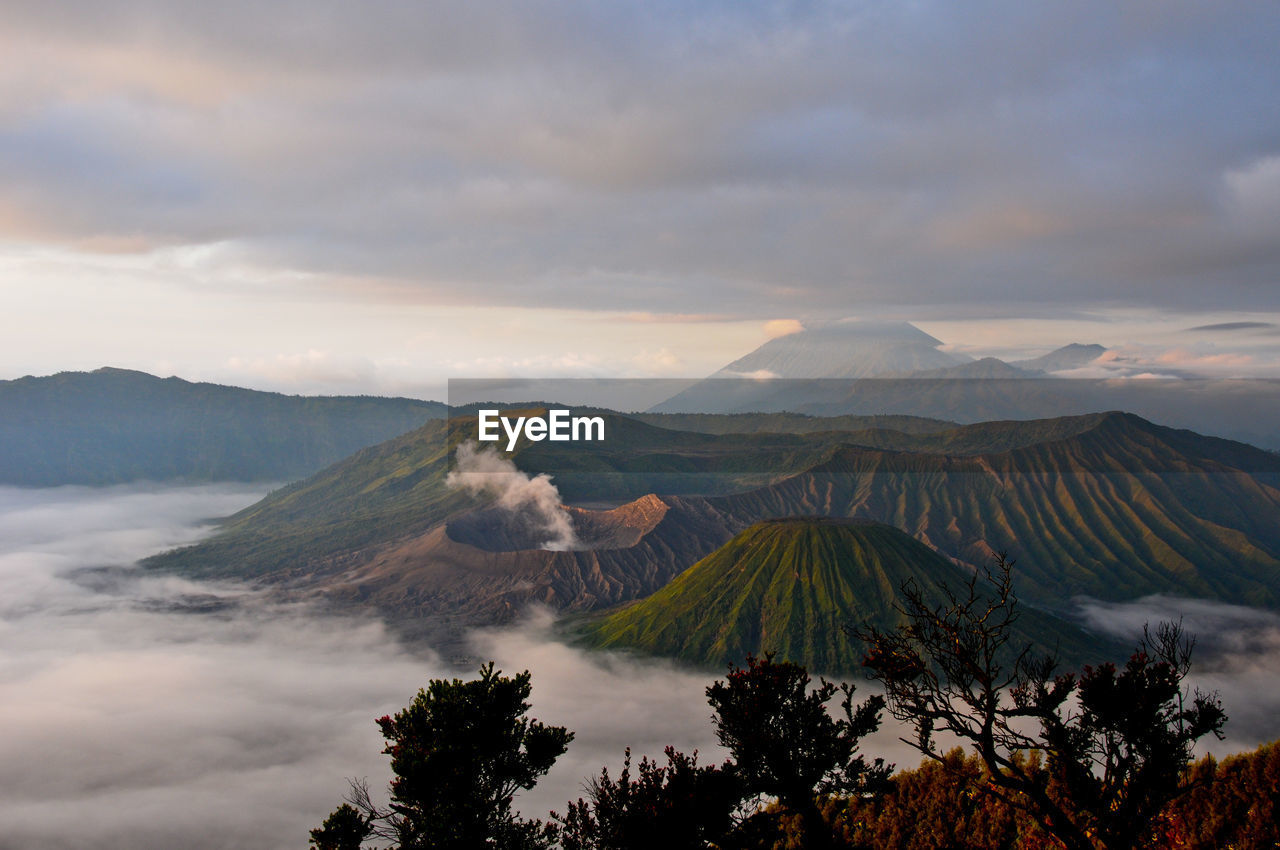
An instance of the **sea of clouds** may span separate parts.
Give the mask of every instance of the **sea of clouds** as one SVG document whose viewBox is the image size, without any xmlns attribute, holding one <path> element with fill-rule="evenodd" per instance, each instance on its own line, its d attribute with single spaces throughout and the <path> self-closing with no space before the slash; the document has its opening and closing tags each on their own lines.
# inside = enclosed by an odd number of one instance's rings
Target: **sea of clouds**
<svg viewBox="0 0 1280 850">
<path fill-rule="evenodd" d="M 264 490 L 239 484 L 193 487 L 0 489 L 0 772 L 0 848 L 298 848 L 347 790 L 347 777 L 367 777 L 375 790 L 391 778 L 374 718 L 401 708 L 434 676 L 472 676 L 474 669 L 455 670 L 424 649 L 407 649 L 376 620 L 319 615 L 302 605 L 276 603 L 247 588 L 144 573 L 133 564 L 142 556 L 199 539 L 211 529 L 210 522 L 260 499 Z M 534 716 L 573 729 L 577 738 L 551 774 L 517 805 L 538 818 L 582 795 L 581 785 L 606 763 L 619 765 L 624 747 L 659 756 L 666 744 L 715 755 L 703 675 L 608 656 L 588 657 L 549 638 L 549 617 L 542 615 L 513 630 L 476 633 L 474 651 L 509 672 L 532 669 Z"/>
<path fill-rule="evenodd" d="M 0 489 L 0 763 L 0 848 L 269 848 L 298 848 L 347 790 L 347 777 L 366 778 L 376 791 L 390 778 L 374 718 L 401 708 L 433 676 L 471 676 L 473 669 L 453 669 L 427 650 L 402 646 L 377 620 L 318 614 L 305 606 L 277 601 L 241 585 L 197 583 L 136 568 L 138 557 L 197 540 L 212 529 L 212 520 L 255 502 L 265 489 L 244 485 L 166 487 L 129 486 L 109 488 Z M 518 628 L 478 631 L 472 651 L 509 672 L 533 671 L 533 716 L 574 730 L 576 739 L 548 777 L 516 803 L 529 816 L 542 817 L 582 794 L 582 785 L 608 763 L 616 773 L 625 747 L 659 758 L 665 745 L 700 751 L 702 762 L 720 761 L 703 689 L 714 678 L 666 664 L 571 649 L 552 638 L 550 614 L 536 612 Z M 1220 691 L 1231 717 L 1229 741 L 1213 746 L 1219 754 L 1254 745 L 1272 735 L 1280 701 L 1280 616 L 1250 609 L 1157 598 L 1122 606 L 1088 602 L 1085 610 L 1097 626 L 1125 635 L 1140 633 L 1142 623 L 1182 612 L 1189 630 L 1201 634 L 1201 686 Z M 919 760 L 886 728 L 865 749 L 907 766 Z"/>
</svg>

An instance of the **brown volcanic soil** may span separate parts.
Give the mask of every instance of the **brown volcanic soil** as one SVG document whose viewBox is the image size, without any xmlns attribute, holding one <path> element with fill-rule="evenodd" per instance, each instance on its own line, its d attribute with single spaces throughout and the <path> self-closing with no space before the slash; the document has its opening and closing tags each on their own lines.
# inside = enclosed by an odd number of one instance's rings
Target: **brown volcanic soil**
<svg viewBox="0 0 1280 850">
<path fill-rule="evenodd" d="M 621 549 L 634 546 L 657 526 L 669 510 L 669 506 L 656 496 L 650 495 L 610 510 L 601 511 L 565 506 L 571 518 L 582 550 Z M 485 507 L 450 518 L 445 525 L 446 534 L 452 541 L 491 552 L 508 552 L 542 549 L 547 536 L 536 516 L 530 512 L 515 513 L 496 507 Z"/>
<path fill-rule="evenodd" d="M 317 591 L 333 603 L 373 605 L 400 629 L 442 648 L 456 648 L 467 628 L 510 622 L 533 602 L 561 610 L 591 610 L 646 596 L 666 584 L 671 578 L 730 539 L 742 527 L 708 507 L 703 500 L 649 495 L 606 512 L 568 507 L 585 548 L 571 551 L 540 550 L 538 529 L 523 518 L 489 507 L 456 516 L 423 534 L 363 552 L 356 563 L 347 563 L 339 574 L 321 568 Z"/>
</svg>

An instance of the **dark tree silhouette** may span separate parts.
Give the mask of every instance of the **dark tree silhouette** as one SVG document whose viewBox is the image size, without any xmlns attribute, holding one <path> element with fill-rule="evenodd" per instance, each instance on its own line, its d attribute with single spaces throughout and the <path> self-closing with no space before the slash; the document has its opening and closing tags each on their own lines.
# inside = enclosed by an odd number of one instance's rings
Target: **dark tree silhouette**
<svg viewBox="0 0 1280 850">
<path fill-rule="evenodd" d="M 1152 819 L 1168 801 L 1186 789 L 1181 781 L 1195 742 L 1208 733 L 1219 735 L 1226 719 L 1216 695 L 1187 694 L 1182 684 L 1190 666 L 1192 644 L 1177 625 L 1166 624 L 1146 633 L 1138 649 L 1121 670 L 1111 663 L 1086 668 L 1079 674 L 1055 674 L 1056 659 L 1011 647 L 1011 629 L 1020 612 L 1012 588 L 1012 562 L 1001 554 L 992 569 L 971 577 L 962 595 L 942 587 L 942 603 L 933 606 L 913 583 L 903 587 L 905 624 L 890 632 L 869 628 L 856 632 L 869 646 L 864 663 L 885 687 L 891 715 L 915 727 L 916 739 L 909 742 L 926 755 L 945 764 L 935 733 L 942 732 L 973 745 L 988 773 L 988 791 L 1035 814 L 1058 840 L 1073 850 L 1135 847 L 1149 832 Z M 1029 752 L 1043 756 L 1044 771 L 1022 756 Z"/>
<path fill-rule="evenodd" d="M 531 689 L 528 670 L 509 678 L 501 675 L 491 662 L 480 670 L 479 678 L 470 681 L 433 679 L 406 709 L 377 721 L 387 744 L 393 774 L 390 809 L 384 810 L 374 804 L 364 784 L 353 782 L 348 804 L 338 808 L 313 836 L 328 840 L 351 822 L 350 808 L 366 825 L 366 835 L 393 841 L 402 850 L 473 850 L 479 848 L 518 850 L 548 847 L 554 830 L 538 821 L 521 820 L 511 809 L 516 791 L 531 788 L 565 751 L 573 735 L 564 728 L 547 726 L 526 717 Z"/>
<path fill-rule="evenodd" d="M 564 818 L 552 813 L 562 826 L 560 839 L 563 850 L 648 850 L 659 847 L 669 850 L 699 850 L 722 838 L 732 827 L 732 815 L 744 796 L 733 772 L 722 767 L 697 765 L 696 753 L 690 757 L 666 748 L 667 766 L 642 758 L 633 779 L 631 768 L 631 751 L 627 750 L 623 769 L 615 781 L 605 768 L 589 787 L 589 799 L 571 803 Z"/>
<path fill-rule="evenodd" d="M 837 686 L 823 679 L 817 688 L 810 688 L 810 677 L 803 667 L 792 663 L 774 662 L 768 654 L 763 660 L 748 656 L 746 668 L 731 667 L 726 681 L 718 681 L 707 689 L 718 738 L 733 756 L 732 768 L 747 795 L 775 796 L 782 808 L 799 817 L 804 848 L 825 848 L 832 844 L 832 831 L 820 812 L 818 797 L 835 794 L 864 795 L 885 791 L 892 767 L 879 758 L 870 764 L 857 751 L 860 738 L 876 730 L 885 701 L 877 694 L 854 708 L 852 685 Z M 844 695 L 839 705 L 843 716 L 833 720 L 825 705 L 838 691 Z"/>
<path fill-rule="evenodd" d="M 332 812 L 319 828 L 311 830 L 311 846 L 316 850 L 360 850 L 364 840 L 369 837 L 371 829 L 369 822 L 361 812 L 350 804 L 344 803 Z"/>
</svg>

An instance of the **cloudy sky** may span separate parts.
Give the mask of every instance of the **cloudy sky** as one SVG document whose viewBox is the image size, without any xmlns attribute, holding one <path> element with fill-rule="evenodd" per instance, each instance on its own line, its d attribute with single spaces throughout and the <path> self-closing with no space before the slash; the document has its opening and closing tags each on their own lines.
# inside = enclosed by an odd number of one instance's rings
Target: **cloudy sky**
<svg viewBox="0 0 1280 850">
<path fill-rule="evenodd" d="M 192 0 L 13 0 L 0 6 L 0 378 L 109 364 L 277 389 L 423 393 L 446 377 L 489 375 L 702 375 L 798 321 L 848 316 L 906 318 L 963 351 L 1000 354 L 1081 340 L 1246 374 L 1280 372 L 1280 111 L 1279 6 L 1175 2 L 952 3 L 362 2 L 197 3 Z"/>
</svg>

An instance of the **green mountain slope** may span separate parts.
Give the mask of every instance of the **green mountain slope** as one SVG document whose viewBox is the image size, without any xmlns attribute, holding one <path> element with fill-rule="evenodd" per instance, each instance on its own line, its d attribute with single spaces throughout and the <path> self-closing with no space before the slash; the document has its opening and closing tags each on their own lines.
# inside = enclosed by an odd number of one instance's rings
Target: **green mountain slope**
<svg viewBox="0 0 1280 850">
<path fill-rule="evenodd" d="M 1019 589 L 1025 599 L 1043 608 L 1065 610 L 1077 594 L 1117 601 L 1160 592 L 1276 608 L 1280 599 L 1280 456 L 1245 445 L 1161 427 L 1126 414 L 1113 413 L 1039 421 L 983 423 L 930 434 L 879 431 L 717 435 L 670 431 L 632 420 L 610 420 L 608 433 L 618 437 L 599 444 L 522 443 L 512 457 L 525 473 L 552 471 L 566 503 L 615 505 L 658 487 L 676 515 L 700 517 L 678 547 L 654 540 L 647 543 L 666 553 L 661 572 L 687 566 L 754 522 L 781 516 L 859 517 L 892 525 L 946 556 L 975 567 L 989 563 L 995 551 L 1006 550 L 1019 561 Z M 445 488 L 449 451 L 474 429 L 474 421 L 439 422 L 368 449 L 302 482 L 286 487 L 232 518 L 219 534 L 200 544 L 152 558 L 150 565 L 214 576 L 320 579 L 324 574 L 359 568 L 481 503 L 476 497 Z M 408 589 L 414 580 L 413 558 L 428 558 L 428 548 L 415 548 L 396 581 Z M 615 555 L 603 556 L 618 575 L 640 567 Z M 727 482 L 736 492 L 708 495 L 711 479 Z M 675 564 L 675 549 L 696 557 Z M 618 578 L 628 589 L 651 586 Z M 585 555 L 576 559 L 582 569 L 594 569 Z M 875 438 L 899 448 L 870 446 Z M 579 582 L 573 567 L 563 582 Z M 574 598 L 557 589 L 556 600 Z"/>
<path fill-rule="evenodd" d="M 227 520 L 215 536 L 199 544 L 156 556 L 146 561 L 150 566 L 214 576 L 257 577 L 360 558 L 362 550 L 417 535 L 458 511 L 477 507 L 477 499 L 445 486 L 450 454 L 465 437 L 475 434 L 475 419 L 452 417 L 363 450 L 304 480 L 288 485 Z M 842 440 L 837 434 L 714 435 L 666 430 L 610 413 L 604 444 L 521 443 L 509 456 L 524 472 L 552 472 L 564 501 L 622 503 L 646 494 L 737 490 L 807 468 L 830 457 Z M 701 551 L 709 551 L 724 538 L 709 541 Z"/>
<path fill-rule="evenodd" d="M 191 570 L 205 575 L 258 576 L 289 570 L 300 570 L 420 533 L 456 511 L 476 506 L 475 500 L 445 487 L 450 452 L 475 429 L 474 419 L 455 416 L 362 450 L 303 481 L 292 483 L 229 519 L 217 535 L 203 543 L 149 559 L 153 566 Z M 670 430 L 614 414 L 606 414 L 608 439 L 602 443 L 553 444 L 521 442 L 509 456 L 523 471 L 551 473 L 565 502 L 620 503 L 651 493 L 680 495 L 751 491 L 765 484 L 837 461 L 843 452 L 880 444 L 905 447 L 922 445 L 918 435 L 883 429 L 848 432 L 717 434 Z M 929 436 L 926 445 L 979 449 L 1034 442 L 1048 434 L 1074 433 L 1095 423 L 1092 417 L 1058 421 L 990 423 L 990 429 L 967 425 Z M 736 525 L 744 526 L 760 518 L 799 512 L 779 508 L 754 516 L 748 508 L 734 512 Z M 718 538 L 705 547 L 707 551 L 725 541 Z M 527 410 L 545 410 L 545 406 L 531 405 Z"/>
<path fill-rule="evenodd" d="M 698 562 L 654 594 L 583 627 L 583 641 L 597 648 L 628 648 L 710 667 L 741 661 L 748 653 L 776 652 L 779 658 L 804 664 L 812 670 L 849 675 L 856 671 L 862 647 L 840 627 L 868 623 L 884 629 L 899 624 L 900 589 L 908 580 L 925 589 L 946 584 L 958 589 L 967 577 L 964 571 L 900 530 L 875 522 L 813 518 L 789 518 L 756 523 Z M 1068 658 L 1097 658 L 1112 648 L 1065 622 L 1039 611 L 1019 623 L 1019 642 L 1033 642 L 1043 648 L 1058 648 Z"/>
<path fill-rule="evenodd" d="M 289 396 L 108 368 L 89 373 L 72 372 L 0 382 L 0 483 L 27 486 L 74 484 L 104 485 L 132 481 L 282 480 L 306 476 L 363 448 L 404 433 L 445 414 L 444 404 L 402 398 Z"/>
<path fill-rule="evenodd" d="M 1046 441 L 1006 451 L 964 455 L 846 448 L 826 463 L 772 486 L 711 500 L 717 509 L 744 522 L 767 516 L 816 515 L 871 518 L 898 527 L 945 553 L 973 565 L 987 564 L 995 551 L 1007 550 L 1023 565 L 1021 591 L 1038 604 L 1060 606 L 1078 593 L 1117 601 L 1154 593 L 1167 593 L 1273 607 L 1280 604 L 1280 491 L 1275 487 L 1280 458 L 1242 444 L 1160 427 L 1132 415 L 1113 413 L 1092 417 L 1086 429 L 1073 433 L 1058 420 L 1043 422 Z"/>
<path fill-rule="evenodd" d="M 217 535 L 201 543 L 157 555 L 143 562 L 148 566 L 186 571 L 197 575 L 249 578 L 272 574 L 279 576 L 306 571 L 318 562 L 352 557 L 361 550 L 420 533 L 444 520 L 450 513 L 477 506 L 476 499 L 445 486 L 449 454 L 460 438 L 450 438 L 446 420 L 438 420 L 396 438 L 362 450 L 308 478 L 274 491 L 262 500 L 227 519 Z"/>
</svg>

